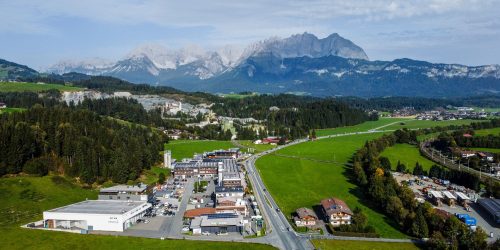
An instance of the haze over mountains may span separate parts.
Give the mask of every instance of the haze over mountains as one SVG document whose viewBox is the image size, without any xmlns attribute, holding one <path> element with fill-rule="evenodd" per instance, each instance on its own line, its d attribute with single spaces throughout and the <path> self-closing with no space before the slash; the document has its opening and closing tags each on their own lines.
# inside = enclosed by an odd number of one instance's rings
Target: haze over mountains
<svg viewBox="0 0 500 250">
<path fill-rule="evenodd" d="M 175 50 L 171 50 L 156 44 L 148 44 L 134 49 L 122 59 L 115 62 L 95 58 L 83 61 L 64 61 L 50 67 L 47 71 L 59 74 L 75 72 L 93 75 L 104 75 L 117 77 L 131 82 L 170 86 L 187 91 L 227 92 L 254 91 L 264 93 L 277 93 L 288 92 L 318 96 L 347 95 L 364 96 L 464 96 L 482 94 L 500 93 L 500 65 L 470 66 L 451 64 L 438 64 L 408 59 L 399 59 L 392 61 L 370 61 L 364 50 L 349 40 L 335 33 L 327 37 L 321 39 L 312 34 L 304 33 L 285 38 L 270 38 L 250 45 L 244 49 L 234 46 L 226 46 L 211 52 L 197 46 L 191 46 Z"/>
</svg>

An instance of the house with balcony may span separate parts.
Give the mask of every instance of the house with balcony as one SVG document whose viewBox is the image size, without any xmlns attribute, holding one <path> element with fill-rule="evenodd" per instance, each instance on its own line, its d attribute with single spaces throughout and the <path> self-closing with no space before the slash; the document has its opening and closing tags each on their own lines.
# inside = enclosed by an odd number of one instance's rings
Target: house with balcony
<svg viewBox="0 0 500 250">
<path fill-rule="evenodd" d="M 325 217 L 328 223 L 335 227 L 346 224 L 348 225 L 351 224 L 351 220 L 353 213 L 344 201 L 337 198 L 328 198 L 321 201 L 321 207 Z"/>
</svg>

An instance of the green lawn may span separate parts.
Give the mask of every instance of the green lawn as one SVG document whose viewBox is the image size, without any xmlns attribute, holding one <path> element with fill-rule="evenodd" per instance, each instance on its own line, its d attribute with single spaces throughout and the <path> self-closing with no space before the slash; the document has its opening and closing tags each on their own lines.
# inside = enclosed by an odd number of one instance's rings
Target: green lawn
<svg viewBox="0 0 500 250">
<path fill-rule="evenodd" d="M 0 249 L 129 249 L 274 249 L 270 246 L 255 244 L 176 240 L 165 240 L 130 237 L 95 235 L 84 235 L 69 233 L 19 228 L 19 226 L 26 223 L 42 219 L 42 212 L 47 210 L 87 199 L 97 199 L 97 191 L 84 189 L 64 179 L 56 184 L 49 175 L 45 177 L 22 177 L 0 178 Z"/>
<path fill-rule="evenodd" d="M 203 153 L 209 151 L 220 149 L 227 149 L 236 147 L 229 141 L 220 141 L 198 140 L 177 140 L 175 141 L 171 141 L 167 144 L 165 144 L 165 149 L 171 150 L 173 159 L 181 160 L 184 158 L 192 158 L 194 153 Z"/>
<path fill-rule="evenodd" d="M 237 142 L 248 148 L 253 148 L 255 153 L 260 152 L 262 152 L 276 147 L 276 145 L 266 144 L 254 144 L 253 141 L 247 140 L 241 140 Z M 244 149 L 245 151 L 247 150 L 245 149 Z"/>
<path fill-rule="evenodd" d="M 285 214 L 289 215 L 299 207 L 312 207 L 318 204 L 323 199 L 330 197 L 337 197 L 345 201 L 351 208 L 360 207 L 368 217 L 369 225 L 373 226 L 382 237 L 393 238 L 403 238 L 408 237 L 391 225 L 391 220 L 379 213 L 369 208 L 365 202 L 363 192 L 353 183 L 349 181 L 349 168 L 345 166 L 357 149 L 361 148 L 366 141 L 379 137 L 382 133 L 345 136 L 302 143 L 279 150 L 277 154 L 287 156 L 269 155 L 260 158 L 257 162 L 257 167 L 269 191 Z"/>
<path fill-rule="evenodd" d="M 366 131 L 388 125 L 388 124 L 411 120 L 410 118 L 379 118 L 379 120 L 375 121 L 370 121 L 362 123 L 357 125 L 344 127 L 324 129 L 320 129 L 316 130 L 317 136 L 323 136 L 330 135 L 347 133 L 354 132 L 359 132 Z M 388 128 L 386 127 L 384 127 L 379 129 L 384 130 Z"/>
<path fill-rule="evenodd" d="M 475 130 L 475 136 L 486 136 L 491 134 L 494 135 L 500 135 L 500 127 L 498 128 L 485 129 L 479 130 Z"/>
<path fill-rule="evenodd" d="M 415 166 L 416 162 L 422 165 L 424 170 L 428 171 L 432 165 L 437 164 L 429 160 L 420 154 L 418 147 L 413 145 L 407 144 L 397 144 L 393 146 L 385 149 L 381 154 L 381 156 L 385 156 L 390 160 L 391 164 L 393 170 L 395 170 L 399 159 L 402 163 L 406 165 L 406 166 L 411 172 Z"/>
<path fill-rule="evenodd" d="M 45 91 L 51 89 L 56 89 L 62 91 L 79 91 L 83 89 L 81 88 L 70 86 L 55 84 L 41 84 L 37 83 L 15 82 L 0 82 L 0 92 L 25 92 L 23 91 L 38 92 Z"/>
<path fill-rule="evenodd" d="M 5 109 L 0 109 L 0 114 L 4 113 L 8 113 L 19 112 L 26 110 L 25 108 L 3 108 Z"/>
<path fill-rule="evenodd" d="M 418 246 L 412 243 L 403 243 L 381 242 L 359 241 L 337 240 L 311 240 L 316 249 L 329 250 L 334 250 L 332 249 L 339 250 L 416 250 L 420 249 Z"/>
<path fill-rule="evenodd" d="M 460 125 L 469 124 L 473 122 L 480 122 L 477 120 L 455 120 L 439 121 L 417 120 L 411 120 L 404 122 L 404 125 L 400 124 L 401 123 L 394 124 L 384 128 L 384 129 L 391 130 L 395 130 L 404 128 L 413 129 L 427 128 L 434 127 L 443 126 L 456 125 Z"/>
</svg>

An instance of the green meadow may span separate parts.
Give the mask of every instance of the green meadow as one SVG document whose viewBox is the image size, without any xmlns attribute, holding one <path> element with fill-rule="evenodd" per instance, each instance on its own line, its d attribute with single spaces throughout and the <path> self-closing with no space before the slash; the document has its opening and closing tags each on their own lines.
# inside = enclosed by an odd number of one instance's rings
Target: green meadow
<svg viewBox="0 0 500 250">
<path fill-rule="evenodd" d="M 412 243 L 387 242 L 381 242 L 359 241 L 337 240 L 311 240 L 316 249 L 329 250 L 334 250 L 332 249 L 339 250 L 416 250 L 421 249 L 416 245 Z"/>
<path fill-rule="evenodd" d="M 478 136 L 482 136 L 493 135 L 500 136 L 500 127 L 498 128 L 485 129 L 479 130 L 477 130 L 473 131 L 476 133 L 473 135 Z"/>
<path fill-rule="evenodd" d="M 398 160 L 408 168 L 411 172 L 415 166 L 417 162 L 422 166 L 424 170 L 428 171 L 432 165 L 437 164 L 421 155 L 417 146 L 408 144 L 397 144 L 385 149 L 381 154 L 381 156 L 385 156 L 390 160 L 391 164 L 393 170 L 395 170 L 397 165 Z"/>
<path fill-rule="evenodd" d="M 361 148 L 366 141 L 374 139 L 382 135 L 382 133 L 372 133 L 338 137 L 303 143 L 285 148 L 273 154 L 267 155 L 257 160 L 257 167 L 266 186 L 271 194 L 285 214 L 289 215 L 300 207 L 312 207 L 318 205 L 321 200 L 330 197 L 336 197 L 345 201 L 351 209 L 359 206 L 368 217 L 368 224 L 374 227 L 382 237 L 391 238 L 406 238 L 407 236 L 392 225 L 391 219 L 376 211 L 371 209 L 360 188 L 350 181 L 350 168 L 346 165 L 357 149 Z"/>
<path fill-rule="evenodd" d="M 0 82 L 0 92 L 37 92 L 46 91 L 52 89 L 54 89 L 62 91 L 78 91 L 82 90 L 82 88 L 64 85 L 56 84 L 35 83 L 19 82 Z"/>
<path fill-rule="evenodd" d="M 469 124 L 473 122 L 479 122 L 476 120 L 452 120 L 440 121 L 418 120 L 409 120 L 402 123 L 399 123 L 393 124 L 384 128 L 384 129 L 389 130 L 394 130 L 406 128 L 409 129 L 418 129 L 442 126 L 456 125 L 460 125 Z"/>
<path fill-rule="evenodd" d="M 367 131 L 373 129 L 379 128 L 381 130 L 387 130 L 390 124 L 396 124 L 400 122 L 404 122 L 412 120 L 411 118 L 380 118 L 376 121 L 370 121 L 359 124 L 358 125 L 342 127 L 325 129 L 317 129 L 316 132 L 317 136 L 323 136 L 339 134 L 356 132 L 360 132 Z"/>
</svg>

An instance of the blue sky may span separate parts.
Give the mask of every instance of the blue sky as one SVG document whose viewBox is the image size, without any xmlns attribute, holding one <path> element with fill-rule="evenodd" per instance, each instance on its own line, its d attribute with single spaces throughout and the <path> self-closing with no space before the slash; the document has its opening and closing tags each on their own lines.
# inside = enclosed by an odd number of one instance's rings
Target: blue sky
<svg viewBox="0 0 500 250">
<path fill-rule="evenodd" d="M 120 59 L 135 47 L 147 43 L 158 43 L 171 49 L 196 44 L 209 50 L 227 44 L 243 46 L 272 36 L 285 37 L 306 31 L 324 37 L 335 32 L 361 46 L 372 60 L 390 60 L 404 57 L 436 62 L 476 65 L 500 63 L 500 1 L 488 0 L 378 0 L 341 1 L 311 0 L 307 1 L 277 0 L 270 1 L 260 0 L 247 1 L 227 0 L 202 1 L 196 0 L 171 1 L 161 0 L 88 0 L 84 1 L 42 0 L 0 0 L 2 19 L 0 23 L 0 57 L 39 69 L 43 68 L 64 59 L 81 59 L 99 57 L 113 60 Z"/>
</svg>

